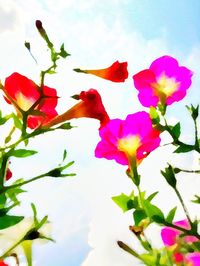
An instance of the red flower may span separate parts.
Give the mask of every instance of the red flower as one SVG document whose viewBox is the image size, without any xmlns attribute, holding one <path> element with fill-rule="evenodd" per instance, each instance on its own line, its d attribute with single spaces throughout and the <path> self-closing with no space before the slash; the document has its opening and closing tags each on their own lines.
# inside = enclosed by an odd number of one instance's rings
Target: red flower
<svg viewBox="0 0 200 266">
<path fill-rule="evenodd" d="M 5 84 L 4 91 L 6 96 L 6 100 L 9 104 L 13 104 L 16 108 L 19 114 L 21 109 L 23 111 L 27 111 L 35 104 L 37 105 L 33 109 L 33 114 L 29 115 L 27 122 L 28 127 L 33 129 L 37 127 L 42 124 L 43 125 L 49 122 L 53 118 L 57 115 L 55 108 L 57 104 L 57 94 L 55 89 L 44 86 L 40 88 L 31 80 L 24 76 L 18 73 L 14 73 L 5 79 Z"/>
<path fill-rule="evenodd" d="M 7 264 L 3 262 L 5 261 L 0 260 L 0 266 L 10 266 Z"/>
<path fill-rule="evenodd" d="M 120 63 L 117 61 L 110 66 L 110 67 L 102 69 L 96 70 L 88 70 L 74 69 L 74 71 L 83 73 L 92 74 L 102 78 L 105 79 L 115 82 L 124 82 L 126 78 L 127 80 L 128 75 L 127 66 L 127 62 L 124 62 Z"/>
<path fill-rule="evenodd" d="M 47 124 L 46 123 L 45 127 L 50 127 L 63 122 L 74 118 L 78 118 L 85 117 L 98 119 L 100 122 L 101 126 L 103 126 L 110 120 L 108 115 L 103 105 L 100 94 L 95 89 L 91 89 L 87 91 L 82 91 L 78 97 L 81 101 L 75 105 L 70 109 L 64 113 L 60 115 L 59 115 L 53 119 Z"/>
</svg>

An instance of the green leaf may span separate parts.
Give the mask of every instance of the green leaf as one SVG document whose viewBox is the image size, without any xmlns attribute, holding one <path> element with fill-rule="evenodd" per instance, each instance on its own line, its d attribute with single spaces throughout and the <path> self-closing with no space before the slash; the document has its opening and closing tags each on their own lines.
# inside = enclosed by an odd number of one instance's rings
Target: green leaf
<svg viewBox="0 0 200 266">
<path fill-rule="evenodd" d="M 12 116 L 13 115 L 8 115 L 4 117 L 1 117 L 0 115 L 0 125 L 2 125 L 6 123 Z"/>
<path fill-rule="evenodd" d="M 171 209 L 166 218 L 166 220 L 168 223 L 172 223 L 177 209 L 177 207 L 173 207 L 175 208 Z"/>
<path fill-rule="evenodd" d="M 153 220 L 157 222 L 158 222 L 159 219 L 159 223 L 164 220 L 164 215 L 160 209 L 156 206 L 152 204 L 147 200 L 146 200 L 142 203 L 144 203 L 145 211 L 148 217 L 149 217 Z"/>
<path fill-rule="evenodd" d="M 140 257 L 141 257 L 143 262 L 145 262 L 145 265 L 150 266 L 155 266 L 156 264 L 156 257 L 152 254 L 141 254 Z"/>
<path fill-rule="evenodd" d="M 174 152 L 175 153 L 184 153 L 189 152 L 193 150 L 194 150 L 194 146 L 193 145 L 183 144 L 179 146 Z"/>
<path fill-rule="evenodd" d="M 112 197 L 112 199 L 123 211 L 124 212 L 125 212 L 132 209 L 137 207 L 138 204 L 136 199 L 135 201 L 134 198 L 133 194 L 129 195 L 131 196 L 128 196 L 123 193 L 121 195 Z"/>
<path fill-rule="evenodd" d="M 17 116 L 13 113 L 12 112 L 12 116 L 14 123 L 15 127 L 21 130 L 22 128 L 22 123 L 20 119 L 17 117 L 19 116 Z"/>
<path fill-rule="evenodd" d="M 176 138 L 178 139 L 180 137 L 181 131 L 180 123 L 179 121 L 176 125 L 171 128 L 171 131 L 172 133 L 175 137 Z"/>
<path fill-rule="evenodd" d="M 138 209 L 134 211 L 133 214 L 134 221 L 136 226 L 138 226 L 143 219 L 147 218 L 147 216 L 144 210 Z"/>
<path fill-rule="evenodd" d="M 22 193 L 26 192 L 26 191 L 18 187 L 15 188 L 11 189 L 8 189 L 6 192 L 7 197 L 11 200 L 16 204 L 19 204 L 20 202 L 17 198 L 18 195 Z"/>
<path fill-rule="evenodd" d="M 153 193 L 149 196 L 148 196 L 147 200 L 149 201 L 153 201 L 152 200 L 159 192 L 158 191 Z"/>
<path fill-rule="evenodd" d="M 14 216 L 6 215 L 2 217 L 0 217 L 0 230 L 7 228 L 16 224 L 23 220 L 25 218 L 22 216 Z"/>
<path fill-rule="evenodd" d="M 31 150 L 21 149 L 17 149 L 19 150 L 12 150 L 9 155 L 12 156 L 22 158 L 26 157 L 31 156 L 37 153 L 37 151 Z"/>
</svg>

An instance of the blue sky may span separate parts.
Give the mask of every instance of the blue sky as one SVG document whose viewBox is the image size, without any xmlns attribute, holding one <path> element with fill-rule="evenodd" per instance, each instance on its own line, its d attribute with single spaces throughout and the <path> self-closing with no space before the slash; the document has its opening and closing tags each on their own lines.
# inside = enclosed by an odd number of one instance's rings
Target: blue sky
<svg viewBox="0 0 200 266">
<path fill-rule="evenodd" d="M 187 99 L 182 102 L 186 104 L 190 100 L 199 101 L 200 72 L 199 68 L 200 56 L 200 28 L 199 24 L 200 10 L 200 2 L 196 0 L 167 0 L 105 0 L 101 1 L 97 0 L 56 0 L 43 1 L 35 0 L 10 0 L 5 4 L 0 4 L 1 24 L 0 34 L 3 41 L 0 45 L 0 56 L 4 66 L 0 71 L 0 75 L 3 79 L 12 72 L 17 71 L 28 76 L 33 79 L 37 77 L 41 66 L 37 67 L 23 46 L 24 40 L 30 41 L 34 52 L 43 68 L 47 60 L 46 50 L 34 27 L 35 19 L 41 19 L 47 31 L 56 44 L 65 43 L 65 47 L 73 55 L 62 63 L 57 75 L 47 78 L 47 85 L 58 88 L 61 97 L 58 109 L 62 111 L 75 102 L 68 100 L 69 96 L 91 87 L 99 89 L 107 109 L 112 116 L 123 118 L 129 113 L 138 110 L 140 106 L 137 100 L 137 95 L 133 88 L 131 77 L 135 72 L 148 67 L 153 59 L 167 53 L 177 57 L 184 64 L 188 65 L 198 75 L 194 79 L 193 89 L 189 91 Z M 53 234 L 58 243 L 35 248 L 35 254 L 36 266 L 80 266 L 129 266 L 133 264 L 132 259 L 120 253 L 115 244 L 117 239 L 129 238 L 129 233 L 124 229 L 130 221 L 130 217 L 122 214 L 111 201 L 111 196 L 124 192 L 130 193 L 130 183 L 124 179 L 124 168 L 111 162 L 94 159 L 94 149 L 98 139 L 98 122 L 85 119 L 73 123 L 79 127 L 74 129 L 72 134 L 63 132 L 36 140 L 31 142 L 32 148 L 41 149 L 40 153 L 31 160 L 27 160 L 23 170 L 28 173 L 31 166 L 33 173 L 43 169 L 47 170 L 57 164 L 64 147 L 68 150 L 69 158 L 76 161 L 74 168 L 77 174 L 76 178 L 58 181 L 51 180 L 38 182 L 32 186 L 28 186 L 29 200 L 22 205 L 23 210 L 30 214 L 30 202 L 35 202 L 41 215 L 49 214 L 50 219 L 53 223 Z M 108 66 L 117 59 L 129 62 L 130 79 L 124 84 L 115 84 L 89 76 L 79 75 L 72 72 L 70 68 L 77 67 L 94 68 Z M 169 113 L 173 118 L 175 110 L 179 118 L 185 120 L 186 112 L 180 111 L 183 105 L 177 104 Z M 163 186 L 162 181 L 153 182 L 147 181 L 147 188 L 152 189 Z M 152 162 L 156 163 L 156 158 L 151 157 L 145 166 L 144 175 L 148 173 Z M 20 168 L 20 162 L 12 162 L 13 171 Z M 171 150 L 166 150 L 166 158 L 170 158 Z M 91 247 L 95 248 L 86 259 Z M 159 201 L 167 208 L 166 202 Z M 185 194 L 188 199 L 190 190 Z M 160 175 L 158 170 L 153 175 Z M 171 204 L 175 201 L 172 195 Z M 16 178 L 22 174 L 17 172 Z M 21 200 L 26 201 L 27 195 Z"/>
</svg>

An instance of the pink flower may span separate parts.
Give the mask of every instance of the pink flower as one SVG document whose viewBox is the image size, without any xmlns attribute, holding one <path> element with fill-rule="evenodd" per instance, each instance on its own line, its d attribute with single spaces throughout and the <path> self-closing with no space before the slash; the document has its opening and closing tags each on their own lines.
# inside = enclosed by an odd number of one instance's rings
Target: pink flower
<svg viewBox="0 0 200 266">
<path fill-rule="evenodd" d="M 23 111 L 27 111 L 37 102 L 36 107 L 35 105 L 33 115 L 28 116 L 27 124 L 29 128 L 33 129 L 37 127 L 42 124 L 43 125 L 50 121 L 54 117 L 57 115 L 55 108 L 57 104 L 57 94 L 55 89 L 44 86 L 41 88 L 42 92 L 42 96 L 40 95 L 39 88 L 33 81 L 22 75 L 18 73 L 13 73 L 12 75 L 6 78 L 5 83 L 4 91 L 6 96 L 6 100 L 9 104 L 13 104 L 16 108 L 19 115 L 20 115 L 19 107 Z"/>
<path fill-rule="evenodd" d="M 193 252 L 195 253 L 190 253 L 185 256 L 186 263 L 188 263 L 185 265 L 192 266 L 199 266 L 200 264 L 200 252 Z"/>
<path fill-rule="evenodd" d="M 179 235 L 181 234 L 181 231 L 170 227 L 166 227 L 161 230 L 161 236 L 163 241 L 166 246 L 171 246 L 177 243 Z M 188 221 L 186 220 L 182 220 L 174 223 L 176 225 L 181 227 L 185 229 L 190 229 L 190 226 Z M 182 238 L 185 242 L 190 243 L 198 241 L 198 239 L 196 237 L 192 236 L 186 236 Z"/>
<path fill-rule="evenodd" d="M 146 107 L 154 106 L 154 107 L 158 105 L 158 103 L 169 105 L 176 101 L 180 101 L 185 97 L 187 89 L 191 86 L 191 78 L 193 74 L 188 68 L 179 65 L 176 59 L 172 57 L 168 56 L 164 56 L 157 59 L 151 64 L 149 69 L 146 69 L 138 73 L 133 76 L 134 84 L 139 93 L 138 97 L 142 105 Z"/>
<path fill-rule="evenodd" d="M 148 113 L 143 111 L 128 115 L 125 120 L 115 119 L 111 120 L 103 127 L 99 131 L 100 136 L 101 140 L 97 145 L 95 152 L 95 156 L 98 158 L 105 158 L 109 160 L 113 159 L 117 162 L 123 165 L 129 165 L 134 162 L 138 164 L 152 151 L 159 146 L 160 142 L 159 131 L 153 129 L 151 120 Z"/>
<path fill-rule="evenodd" d="M 199 241 L 196 237 L 192 236 L 187 236 L 180 238 L 179 237 L 182 232 L 179 230 L 170 227 L 166 227 L 162 229 L 161 234 L 162 239 L 166 247 L 175 246 L 176 244 L 176 247 L 173 254 L 173 258 L 176 263 L 186 263 L 183 265 L 192 266 L 199 266 L 200 260 L 200 253 L 198 252 L 191 253 L 185 254 L 181 253 L 181 248 L 183 244 L 184 246 L 184 242 L 189 244 L 195 242 Z M 190 229 L 189 221 L 185 220 L 181 220 L 174 223 L 176 225 L 186 229 Z"/>
</svg>

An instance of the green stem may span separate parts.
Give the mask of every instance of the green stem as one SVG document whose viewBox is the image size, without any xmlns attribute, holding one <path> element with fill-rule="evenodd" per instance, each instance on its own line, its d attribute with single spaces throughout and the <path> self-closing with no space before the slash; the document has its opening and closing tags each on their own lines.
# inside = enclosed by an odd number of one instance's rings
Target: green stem
<svg viewBox="0 0 200 266">
<path fill-rule="evenodd" d="M 5 252 L 4 253 L 4 254 L 0 256 L 0 259 L 4 259 L 6 257 L 10 256 L 10 252 L 23 242 L 24 238 L 25 237 L 22 238 L 19 240 Z"/>
<path fill-rule="evenodd" d="M 9 149 L 15 148 L 17 145 L 26 140 L 39 135 L 42 134 L 43 134 L 50 131 L 53 131 L 57 128 L 53 129 L 49 128 L 44 128 L 46 129 L 37 129 L 29 134 L 24 135 L 26 136 L 21 136 L 16 142 L 8 146 L 3 147 L 5 148 L 0 148 L 0 151 L 3 151 Z"/>
<path fill-rule="evenodd" d="M 4 192 L 17 187 L 20 187 L 27 184 L 42 178 L 48 176 L 48 174 L 49 172 L 42 174 L 32 178 L 26 181 L 20 183 L 5 187 L 4 188 L 3 192 Z"/>
<path fill-rule="evenodd" d="M 194 119 L 195 133 L 195 144 L 196 152 L 197 150 L 200 154 L 200 149 L 198 137 L 198 132 L 197 123 L 196 119 Z"/>
<path fill-rule="evenodd" d="M 4 185 L 4 180 L 6 173 L 7 165 L 9 157 L 8 157 L 6 153 L 2 155 L 2 161 L 0 171 L 0 188 L 2 189 Z"/>
<path fill-rule="evenodd" d="M 188 173 L 195 173 L 200 174 L 200 170 L 189 170 L 183 169 L 179 169 L 180 171 Z"/>
<path fill-rule="evenodd" d="M 186 216 L 190 224 L 191 228 L 193 227 L 193 223 L 192 222 L 188 211 L 186 207 L 182 197 L 177 188 L 175 187 L 174 186 L 174 190 L 182 206 Z"/>
</svg>

